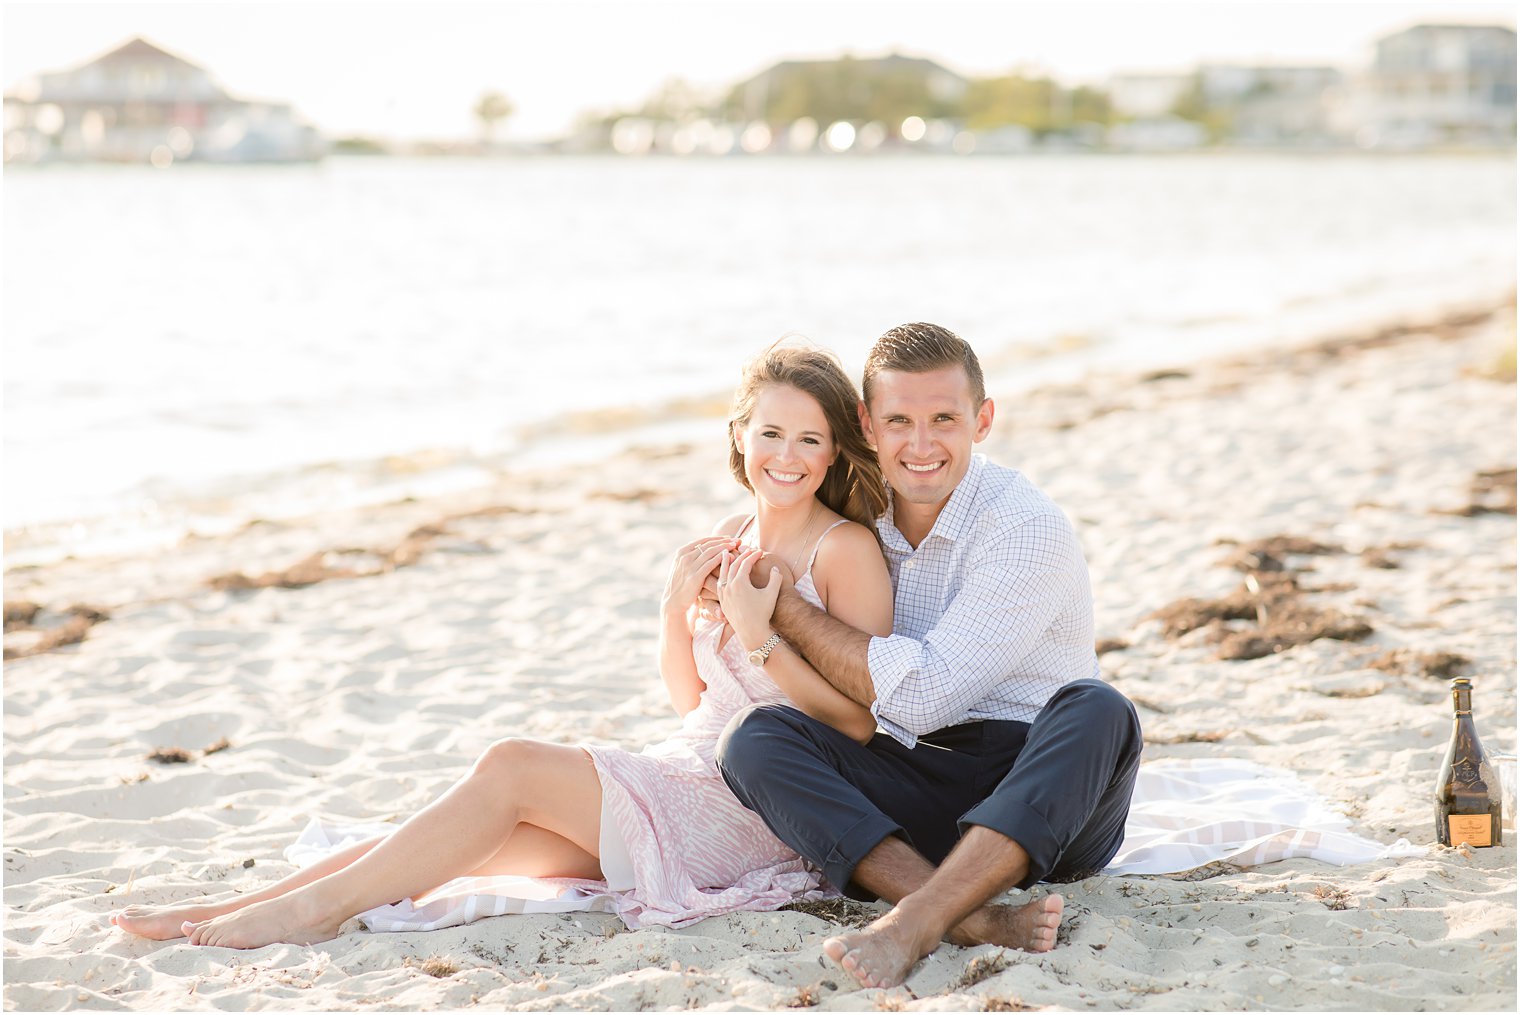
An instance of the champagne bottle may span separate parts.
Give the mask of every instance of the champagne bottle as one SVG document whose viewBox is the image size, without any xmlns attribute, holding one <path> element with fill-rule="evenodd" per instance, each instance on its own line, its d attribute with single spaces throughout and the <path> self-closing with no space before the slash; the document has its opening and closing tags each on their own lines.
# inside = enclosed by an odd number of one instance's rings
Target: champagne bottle
<svg viewBox="0 0 1520 1015">
<path fill-rule="evenodd" d="M 1451 739 L 1438 773 L 1434 797 L 1437 838 L 1441 845 L 1451 846 L 1464 842 L 1477 848 L 1502 845 L 1500 786 L 1496 773 L 1482 747 L 1471 714 L 1471 682 L 1469 678 L 1457 678 L 1450 682 L 1453 696 L 1454 724 Z"/>
</svg>

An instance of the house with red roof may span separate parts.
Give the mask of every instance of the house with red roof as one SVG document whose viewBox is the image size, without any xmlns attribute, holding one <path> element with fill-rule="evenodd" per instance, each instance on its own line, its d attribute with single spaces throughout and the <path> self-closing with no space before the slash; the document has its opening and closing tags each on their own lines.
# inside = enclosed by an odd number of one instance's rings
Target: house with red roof
<svg viewBox="0 0 1520 1015">
<path fill-rule="evenodd" d="M 230 96 L 205 69 L 140 37 L 72 69 L 43 73 L 4 94 L 4 157 L 6 162 L 92 161 L 147 163 L 162 167 L 177 161 L 249 162 L 309 161 L 323 156 L 327 144 L 315 128 L 301 121 L 288 103 L 248 101 Z"/>
</svg>

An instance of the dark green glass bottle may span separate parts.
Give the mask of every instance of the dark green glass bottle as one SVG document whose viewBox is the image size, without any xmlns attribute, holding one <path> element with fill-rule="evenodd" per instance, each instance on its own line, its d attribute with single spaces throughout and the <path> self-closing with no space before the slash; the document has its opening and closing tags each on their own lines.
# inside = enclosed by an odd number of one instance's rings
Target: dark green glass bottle
<svg viewBox="0 0 1520 1015">
<path fill-rule="evenodd" d="M 1437 838 L 1441 845 L 1451 846 L 1464 842 L 1477 848 L 1502 845 L 1500 786 L 1497 775 L 1482 747 L 1473 722 L 1471 699 L 1472 686 L 1469 678 L 1457 678 L 1450 682 L 1453 696 L 1454 724 L 1451 739 L 1438 773 L 1434 797 Z"/>
</svg>

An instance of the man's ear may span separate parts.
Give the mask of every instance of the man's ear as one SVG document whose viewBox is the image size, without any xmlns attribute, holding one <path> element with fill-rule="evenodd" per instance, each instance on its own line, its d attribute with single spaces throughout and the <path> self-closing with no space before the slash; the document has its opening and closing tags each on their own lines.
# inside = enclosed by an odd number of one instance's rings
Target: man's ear
<svg viewBox="0 0 1520 1015">
<path fill-rule="evenodd" d="M 985 398 L 978 409 L 976 415 L 976 428 L 973 439 L 974 442 L 981 442 L 988 436 L 993 422 L 995 407 L 992 398 Z"/>
<path fill-rule="evenodd" d="M 872 449 L 876 449 L 876 442 L 872 427 L 872 423 L 868 407 L 864 400 L 857 400 L 857 414 L 865 441 Z"/>
</svg>

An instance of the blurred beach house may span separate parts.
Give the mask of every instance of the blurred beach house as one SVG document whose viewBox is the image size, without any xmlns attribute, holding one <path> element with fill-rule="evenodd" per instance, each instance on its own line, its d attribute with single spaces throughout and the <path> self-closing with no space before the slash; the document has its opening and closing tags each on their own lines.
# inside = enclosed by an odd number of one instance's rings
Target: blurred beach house
<svg viewBox="0 0 1520 1015">
<path fill-rule="evenodd" d="M 1514 139 L 1516 127 L 1516 33 L 1512 28 L 1487 25 L 1426 25 L 1416 26 L 1377 40 L 1375 59 L 1358 97 L 1362 104 L 1357 110 L 1362 143 L 1398 147 L 1418 147 L 1446 142 L 1482 143 L 1495 138 Z"/>
<path fill-rule="evenodd" d="M 1400 29 L 1373 41 L 1373 59 L 1361 65 L 1202 62 L 1189 69 L 1116 72 L 1102 82 L 1073 86 L 1028 66 L 989 76 L 967 76 L 923 55 L 896 54 L 782 60 L 745 79 L 704 90 L 673 78 L 637 106 L 586 114 L 566 136 L 500 147 L 489 140 L 493 126 L 513 110 L 507 97 L 489 92 L 476 109 L 485 140 L 446 139 L 392 143 L 363 137 L 327 141 L 283 102 L 247 101 L 230 96 L 204 69 L 139 37 L 72 70 L 41 74 L 4 94 L 6 163 L 99 160 L 165 165 L 184 160 L 223 162 L 298 161 L 320 158 L 329 151 L 430 155 L 535 153 L 699 156 L 904 153 L 999 154 L 1063 151 L 1178 152 L 1204 149 L 1390 151 L 1514 149 L 1516 134 L 1516 32 L 1510 25 L 1429 23 Z"/>
<path fill-rule="evenodd" d="M 1100 85 L 1069 87 L 1040 72 L 1019 69 L 994 77 L 966 77 L 928 58 L 902 55 L 782 61 L 702 102 L 687 88 L 666 89 L 636 109 L 595 118 L 558 146 L 561 151 L 610 151 L 625 155 L 829 154 L 913 151 L 965 154 L 1037 151 L 1182 151 L 1207 148 L 1326 150 L 1414 150 L 1513 147 L 1516 134 L 1516 47 L 1513 27 L 1487 24 L 1420 24 L 1375 40 L 1375 58 L 1366 66 L 1203 62 L 1188 70 L 1117 72 Z"/>
<path fill-rule="evenodd" d="M 299 120 L 289 103 L 241 100 L 230 95 L 204 69 L 139 37 L 72 69 L 40 74 L 4 94 L 4 158 L 7 163 L 71 161 L 104 161 L 151 164 L 162 167 L 181 160 L 220 162 L 293 162 L 315 160 L 326 153 L 326 142 L 315 128 Z"/>
</svg>

